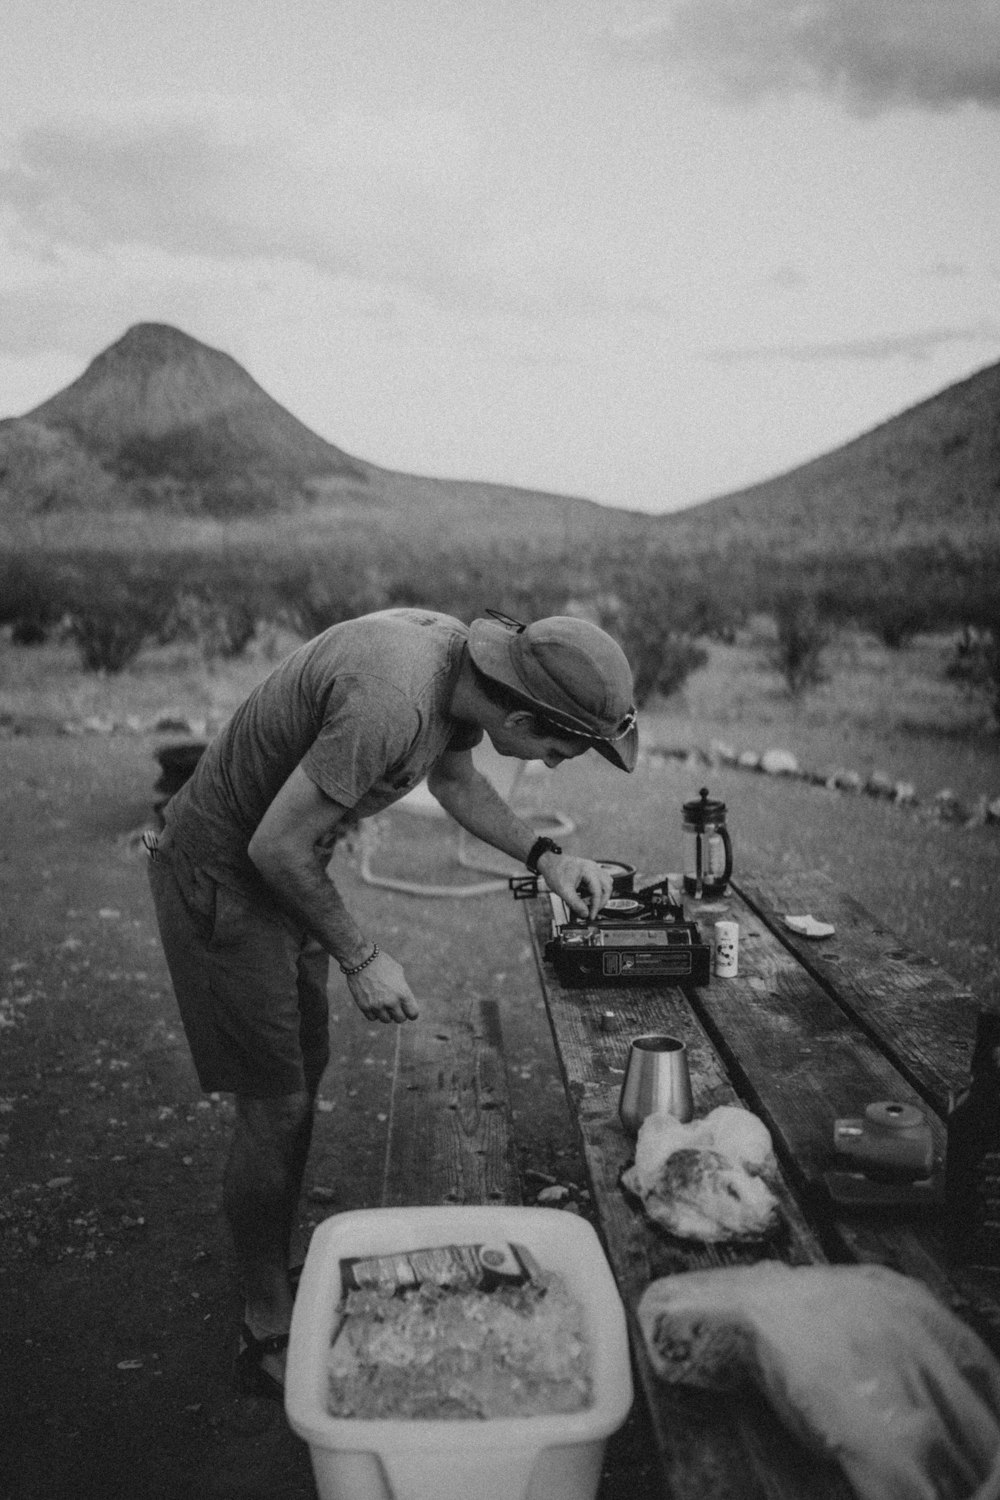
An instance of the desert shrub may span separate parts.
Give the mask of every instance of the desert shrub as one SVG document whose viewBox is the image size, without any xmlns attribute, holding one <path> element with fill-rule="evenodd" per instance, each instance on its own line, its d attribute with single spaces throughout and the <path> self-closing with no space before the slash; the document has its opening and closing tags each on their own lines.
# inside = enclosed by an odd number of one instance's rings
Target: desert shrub
<svg viewBox="0 0 1000 1500">
<path fill-rule="evenodd" d="M 0 625 L 10 625 L 12 643 L 24 646 L 38 645 L 47 640 L 59 622 L 62 612 L 60 595 L 50 567 L 43 559 L 32 559 L 18 552 L 0 558 Z"/>
<path fill-rule="evenodd" d="M 253 638 L 260 624 L 274 620 L 279 615 L 272 558 L 259 547 L 223 547 L 208 554 L 176 553 L 162 559 L 158 566 L 162 588 L 174 599 L 162 639 L 187 639 L 197 642 L 206 661 L 238 657 Z"/>
<path fill-rule="evenodd" d="M 1000 728 L 1000 609 L 996 609 L 995 623 L 986 628 L 966 626 L 962 631 L 945 666 L 945 677 L 973 696 L 984 700 L 988 703 L 995 722 Z"/>
<path fill-rule="evenodd" d="M 873 632 L 890 650 L 900 648 L 921 632 L 969 624 L 987 624 L 995 607 L 996 583 L 1000 560 L 995 548 L 983 547 L 962 551 L 945 540 L 932 544 L 896 548 L 879 554 L 847 553 L 796 559 L 794 577 L 789 565 L 773 580 L 777 586 L 796 586 L 814 594 L 822 618 L 838 624 L 854 623 Z"/>
<path fill-rule="evenodd" d="M 632 668 L 636 706 L 644 706 L 655 694 L 667 698 L 680 690 L 692 672 L 707 662 L 709 654 L 662 611 L 657 609 L 655 600 L 634 598 L 626 603 L 619 601 L 617 608 L 600 622 L 619 641 Z"/>
<path fill-rule="evenodd" d="M 63 565 L 61 584 L 66 634 L 76 645 L 85 670 L 118 673 L 135 660 L 147 642 L 165 637 L 175 604 L 175 580 L 169 570 L 164 571 L 156 560 L 111 553 L 77 555 Z"/>
<path fill-rule="evenodd" d="M 117 602 L 95 598 L 87 604 L 81 604 L 72 611 L 67 621 L 67 633 L 77 646 L 82 664 L 87 670 L 114 673 L 120 672 L 138 657 L 150 634 L 140 619 L 130 610 L 123 610 Z"/>
<path fill-rule="evenodd" d="M 167 639 L 187 638 L 197 642 L 206 663 L 219 659 L 230 660 L 238 657 L 255 635 L 260 617 L 254 599 L 237 596 L 226 598 L 210 593 L 206 595 L 196 591 L 183 594 L 175 600 L 168 624 Z M 161 632 L 160 643 L 165 640 Z"/>
<path fill-rule="evenodd" d="M 829 628 L 822 620 L 815 596 L 793 586 L 776 592 L 773 607 L 777 636 L 772 658 L 773 663 L 781 673 L 792 697 L 799 697 L 807 690 L 823 682 L 826 677 L 821 656 L 829 638 Z"/>
<path fill-rule="evenodd" d="M 574 569 L 571 560 L 525 544 L 514 550 L 487 545 L 480 547 L 439 541 L 432 545 L 412 543 L 405 549 L 398 547 L 383 574 L 388 602 L 394 606 L 414 606 L 441 610 L 468 622 L 493 607 L 525 621 L 562 611 L 573 590 Z"/>
<path fill-rule="evenodd" d="M 281 455 L 263 444 L 249 452 L 242 444 L 236 444 L 225 419 L 221 417 L 207 423 L 180 425 L 161 435 L 134 437 L 123 444 L 112 460 L 115 474 L 132 485 L 133 497 L 139 504 L 162 510 L 165 505 L 180 513 L 200 514 L 222 519 L 268 515 L 295 503 L 303 491 L 301 468 L 288 455 Z"/>
<path fill-rule="evenodd" d="M 640 655 L 635 672 L 635 694 L 637 706 L 644 704 L 655 694 L 666 699 L 679 691 L 693 672 L 708 662 L 708 651 L 685 635 L 671 635 L 659 642 L 655 654 L 645 651 Z"/>
<path fill-rule="evenodd" d="M 889 650 L 899 650 L 934 623 L 926 600 L 917 592 L 913 593 L 898 589 L 893 589 L 876 596 L 861 614 L 861 619 Z"/>
<path fill-rule="evenodd" d="M 555 560 L 524 548 L 515 555 L 494 549 L 397 541 L 390 551 L 366 546 L 315 555 L 290 554 L 275 564 L 278 577 L 275 588 L 282 601 L 283 622 L 308 637 L 334 623 L 373 610 L 395 607 L 417 607 L 443 611 L 467 622 L 493 607 L 525 620 L 561 611 L 567 595 L 566 575 Z"/>
<path fill-rule="evenodd" d="M 692 573 L 686 575 L 667 558 L 647 555 L 640 567 L 635 558 L 621 558 L 617 569 L 602 568 L 604 587 L 594 598 L 597 622 L 619 641 L 633 669 L 636 705 L 641 707 L 657 694 L 666 698 L 680 690 L 690 674 L 708 660 L 707 650 L 696 642 L 696 634 L 709 634 L 709 622 L 718 623 L 710 593 Z"/>
<path fill-rule="evenodd" d="M 293 554 L 276 560 L 273 579 L 274 606 L 273 613 L 274 622 L 285 625 L 307 640 L 335 623 L 387 606 L 387 593 L 378 565 L 359 552 L 355 554 L 345 551 L 336 555 L 304 556 Z"/>
</svg>

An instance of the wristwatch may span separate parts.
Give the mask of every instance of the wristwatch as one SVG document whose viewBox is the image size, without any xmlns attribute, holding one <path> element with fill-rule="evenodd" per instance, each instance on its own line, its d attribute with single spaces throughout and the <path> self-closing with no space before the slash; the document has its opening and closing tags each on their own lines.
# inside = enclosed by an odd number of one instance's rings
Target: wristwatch
<svg viewBox="0 0 1000 1500">
<path fill-rule="evenodd" d="M 551 839 L 542 835 L 533 844 L 525 859 L 526 866 L 533 874 L 538 874 L 538 862 L 542 855 L 548 852 L 563 854 L 562 848 Z"/>
</svg>

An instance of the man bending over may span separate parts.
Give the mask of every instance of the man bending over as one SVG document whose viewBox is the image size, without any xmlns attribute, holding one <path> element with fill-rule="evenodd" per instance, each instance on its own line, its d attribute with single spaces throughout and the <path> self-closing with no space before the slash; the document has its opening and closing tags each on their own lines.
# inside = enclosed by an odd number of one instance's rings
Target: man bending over
<svg viewBox="0 0 1000 1500">
<path fill-rule="evenodd" d="M 475 767 L 471 751 L 485 734 L 499 754 L 555 766 L 592 748 L 625 772 L 634 769 L 638 744 L 631 670 L 618 644 L 591 622 L 558 615 L 523 626 L 504 617 L 475 620 L 470 628 L 446 614 L 397 608 L 336 624 L 292 653 L 254 690 L 206 750 L 189 781 L 170 800 L 149 872 L 160 934 L 189 1045 L 202 1089 L 235 1095 L 236 1125 L 224 1177 L 223 1199 L 247 1299 L 237 1373 L 243 1392 L 279 1398 L 293 1298 L 288 1271 L 290 1241 L 311 1138 L 315 1097 L 329 1056 L 327 998 L 328 957 L 337 960 L 355 1004 L 367 1019 L 396 1024 L 417 1019 L 418 1006 L 400 963 L 353 920 L 328 872 L 331 852 L 345 820 L 371 817 L 402 797 L 423 779 L 445 810 L 473 835 L 532 868 L 579 915 L 595 915 L 611 896 L 611 875 L 595 861 L 566 854 L 519 818 Z"/>
</svg>

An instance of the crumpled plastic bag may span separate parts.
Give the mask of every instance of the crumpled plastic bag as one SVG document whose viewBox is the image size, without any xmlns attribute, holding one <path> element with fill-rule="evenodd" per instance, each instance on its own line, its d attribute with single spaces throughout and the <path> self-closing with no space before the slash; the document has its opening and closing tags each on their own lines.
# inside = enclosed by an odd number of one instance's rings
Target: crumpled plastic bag
<svg viewBox="0 0 1000 1500">
<path fill-rule="evenodd" d="M 656 1374 L 668 1382 L 719 1389 L 755 1383 L 784 1423 L 808 1444 L 838 1461 L 860 1500 L 996 1500 L 1000 1495 L 1000 1365 L 985 1344 L 916 1280 L 876 1265 L 789 1267 L 777 1261 L 754 1265 L 680 1274 L 653 1281 L 641 1297 L 637 1315 Z"/>
<path fill-rule="evenodd" d="M 641 1200 L 648 1218 L 679 1238 L 716 1242 L 763 1237 L 778 1226 L 779 1202 L 763 1178 L 776 1169 L 771 1138 L 766 1126 L 753 1113 L 741 1107 L 719 1106 L 706 1116 L 683 1124 L 667 1111 L 647 1115 L 638 1133 L 634 1163 L 623 1172 L 622 1185 Z"/>
</svg>

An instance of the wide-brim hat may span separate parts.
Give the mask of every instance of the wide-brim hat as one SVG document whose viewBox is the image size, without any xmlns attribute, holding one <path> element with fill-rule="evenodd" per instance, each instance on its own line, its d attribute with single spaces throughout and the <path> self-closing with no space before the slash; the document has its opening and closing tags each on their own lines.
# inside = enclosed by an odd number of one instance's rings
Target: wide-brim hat
<svg viewBox="0 0 1000 1500">
<path fill-rule="evenodd" d="M 478 671 L 511 690 L 555 731 L 588 740 L 590 746 L 616 767 L 631 773 L 637 761 L 638 737 L 632 672 L 624 653 L 616 641 L 592 622 L 569 616 L 553 616 L 525 625 L 506 616 L 474 619 L 470 628 L 469 653 Z"/>
</svg>

